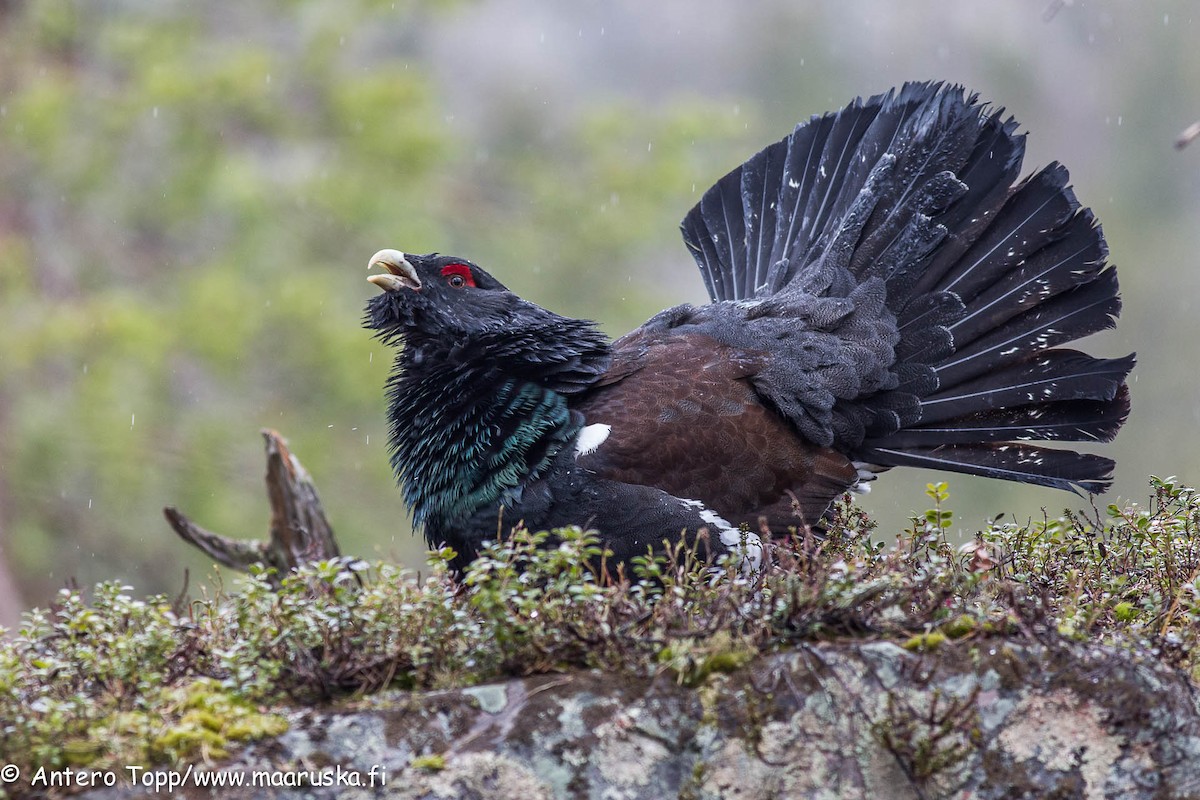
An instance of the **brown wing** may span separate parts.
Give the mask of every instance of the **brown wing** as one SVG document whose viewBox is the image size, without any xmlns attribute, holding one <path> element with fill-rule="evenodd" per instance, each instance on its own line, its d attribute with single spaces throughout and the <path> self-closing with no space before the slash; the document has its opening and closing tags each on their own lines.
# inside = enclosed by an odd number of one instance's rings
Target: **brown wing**
<svg viewBox="0 0 1200 800">
<path fill-rule="evenodd" d="M 610 424 L 610 434 L 594 452 L 579 457 L 579 464 L 614 480 L 657 487 L 681 498 L 698 499 L 735 524 L 745 522 L 757 531 L 762 516 L 775 532 L 815 525 L 831 501 L 856 481 L 857 471 L 845 454 L 804 441 L 789 424 L 764 403 L 747 380 L 765 365 L 765 354 L 738 349 L 693 332 L 639 330 L 615 343 L 613 366 L 592 392 L 575 405 L 589 424 Z"/>
</svg>

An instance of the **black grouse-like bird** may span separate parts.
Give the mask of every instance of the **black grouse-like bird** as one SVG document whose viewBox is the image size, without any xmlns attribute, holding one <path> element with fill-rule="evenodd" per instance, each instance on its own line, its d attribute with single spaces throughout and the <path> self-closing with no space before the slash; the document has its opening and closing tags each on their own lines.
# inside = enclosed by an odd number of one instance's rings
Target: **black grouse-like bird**
<svg viewBox="0 0 1200 800">
<path fill-rule="evenodd" d="M 753 567 L 762 555 L 757 532 L 816 528 L 834 498 L 893 466 L 919 466 L 1096 493 L 1108 487 L 1114 463 L 1105 457 L 1027 444 L 1030 440 L 1109 441 L 1130 410 L 1126 380 L 1135 358 L 1098 359 L 1060 345 L 1112 326 L 1120 308 L 1116 271 L 1107 265 L 1104 237 L 1092 213 L 1075 200 L 1065 167 L 1055 163 L 1018 182 L 1024 146 L 1015 121 L 954 86 L 916 82 L 804 123 L 717 182 L 687 215 L 681 228 L 713 302 L 670 308 L 612 343 L 588 321 L 562 317 L 517 296 L 479 266 L 463 258 L 382 250 L 371 259 L 380 293 L 369 302 L 365 323 L 387 344 L 402 344 L 388 386 L 392 460 L 412 512 L 430 544 L 454 547 L 460 566 L 519 521 L 534 531 L 573 524 L 594 527 L 619 562 L 683 536 L 698 537 L 711 555 L 734 549 Z"/>
</svg>

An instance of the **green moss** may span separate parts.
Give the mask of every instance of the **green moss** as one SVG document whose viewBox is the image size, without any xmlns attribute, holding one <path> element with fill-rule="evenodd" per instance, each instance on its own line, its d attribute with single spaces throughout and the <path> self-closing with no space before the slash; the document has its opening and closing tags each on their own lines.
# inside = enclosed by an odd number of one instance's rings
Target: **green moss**
<svg viewBox="0 0 1200 800">
<path fill-rule="evenodd" d="M 1122 601 L 1113 606 L 1113 612 L 1116 619 L 1121 622 L 1131 622 L 1136 618 L 1137 614 L 1136 606 L 1128 601 Z"/>
<path fill-rule="evenodd" d="M 219 759 L 227 756 L 226 741 L 219 733 L 196 724 L 194 720 L 185 718 L 179 724 L 168 731 L 154 738 L 150 744 L 149 753 L 158 761 L 168 760 L 174 763 L 200 758 L 206 760 Z"/>
<path fill-rule="evenodd" d="M 721 687 L 714 683 L 707 683 L 698 687 L 698 695 L 701 707 L 701 724 L 707 726 L 714 727 L 720 724 L 719 704 L 722 697 Z"/>
<path fill-rule="evenodd" d="M 228 740 L 240 742 L 251 741 L 259 739 L 278 736 L 287 731 L 289 727 L 287 720 L 277 715 L 267 714 L 250 714 L 238 719 L 228 721 L 224 728 L 224 733 Z"/>
<path fill-rule="evenodd" d="M 911 637 L 902 644 L 903 648 L 910 651 L 931 651 L 936 649 L 947 642 L 948 638 L 946 634 L 935 631 L 919 634 Z"/>
<path fill-rule="evenodd" d="M 63 759 L 66 764 L 72 766 L 87 766 L 96 760 L 103 752 L 103 748 L 99 743 L 83 739 L 69 739 L 63 743 Z"/>
<path fill-rule="evenodd" d="M 733 672 L 748 664 L 757 654 L 759 650 L 743 640 L 735 640 L 730 631 L 722 630 L 707 638 L 692 638 L 680 639 L 665 647 L 658 654 L 657 661 L 673 673 L 682 685 L 696 686 L 706 681 L 711 674 Z"/>
<path fill-rule="evenodd" d="M 411 761 L 411 766 L 416 769 L 420 769 L 432 772 L 444 770 L 447 766 L 445 757 L 440 754 L 431 754 L 416 757 Z"/>
<path fill-rule="evenodd" d="M 282 734 L 289 727 L 286 719 L 280 716 L 261 712 L 245 699 L 234 694 L 213 679 L 200 679 L 191 684 L 164 691 L 162 699 L 167 711 L 179 714 L 177 718 L 169 717 L 158 733 L 151 734 L 147 754 L 157 762 L 176 763 L 197 759 L 218 759 L 226 756 L 231 744 Z"/>
<path fill-rule="evenodd" d="M 962 614 L 943 624 L 939 630 L 947 637 L 951 639 L 959 639 L 967 636 L 977 631 L 981 627 L 976 619 L 966 614 Z"/>
</svg>

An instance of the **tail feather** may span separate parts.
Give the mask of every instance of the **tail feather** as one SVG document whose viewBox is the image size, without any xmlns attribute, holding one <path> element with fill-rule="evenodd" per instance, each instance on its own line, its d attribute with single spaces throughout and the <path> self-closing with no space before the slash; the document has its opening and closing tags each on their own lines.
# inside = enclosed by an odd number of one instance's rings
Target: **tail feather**
<svg viewBox="0 0 1200 800">
<path fill-rule="evenodd" d="M 1072 217 L 1063 236 L 1036 253 L 1023 258 L 1019 266 L 1001 277 L 972 301 L 969 310 L 949 326 L 961 346 L 990 331 L 1000 327 L 1017 314 L 1046 302 L 1051 298 L 1080 285 L 1096 280 L 1104 265 L 1106 253 L 1093 216 L 1090 212 L 1083 211 Z"/>
<path fill-rule="evenodd" d="M 901 337 L 895 351 L 898 363 L 925 364 L 936 363 L 954 352 L 955 339 L 948 326 L 966 311 L 960 297 L 951 292 L 936 292 L 915 298 L 897 319 L 897 327 Z M 931 371 L 930 375 L 934 388 L 938 385 Z"/>
<path fill-rule="evenodd" d="M 861 452 L 865 461 L 882 466 L 907 466 L 930 469 L 936 469 L 1045 486 L 1074 492 L 1080 489 L 1092 494 L 1104 492 L 1111 484 L 1115 461 L 1101 456 L 1015 443 L 998 444 L 956 444 L 927 447 L 900 448 L 890 447 L 866 448 Z"/>
<path fill-rule="evenodd" d="M 921 195 L 911 198 L 908 203 L 896 206 L 891 213 L 881 220 L 856 248 L 848 268 L 856 276 L 867 277 L 877 275 L 888 281 L 889 291 L 894 299 L 908 293 L 908 284 L 912 283 L 911 264 L 922 262 L 945 241 L 947 234 L 945 226 L 935 222 L 929 214 L 961 197 L 966 187 L 949 172 L 943 172 L 927 182 Z"/>
<path fill-rule="evenodd" d="M 916 82 L 802 124 L 719 181 L 683 221 L 682 230 L 714 301 L 771 298 L 740 317 L 750 333 L 725 333 L 747 349 L 770 352 L 771 364 L 753 379 L 757 391 L 810 439 L 877 466 L 923 466 L 1071 489 L 1101 491 L 1111 479 L 1112 461 L 1097 456 L 1035 447 L 1023 441 L 1108 441 L 1129 413 L 1126 379 L 1134 358 L 1100 359 L 1056 347 L 1113 326 L 1121 308 L 1116 271 L 1108 265 L 1102 230 L 1089 210 L 1079 206 L 1064 166 L 1054 163 L 1018 183 L 1026 142 L 1015 121 L 956 87 Z M 838 313 L 820 315 L 825 303 Z M 890 347 L 890 360 L 877 354 Z"/>
<path fill-rule="evenodd" d="M 684 227 L 689 246 L 694 247 L 704 256 L 705 263 L 723 263 L 732 265 L 730 270 L 701 270 L 711 296 L 724 299 L 744 297 L 745 287 L 746 261 L 734 257 L 733 244 L 745 240 L 746 227 L 742 213 L 733 214 L 733 199 L 740 201 L 741 182 L 739 177 L 729 174 L 706 193 L 697 207 L 703 211 L 692 222 L 692 228 Z"/>
<path fill-rule="evenodd" d="M 1020 161 L 1021 139 L 1003 135 L 1006 125 L 995 115 L 981 119 L 961 88 L 914 82 L 897 91 L 857 101 L 837 113 L 815 117 L 719 180 L 685 218 L 680 228 L 714 302 L 772 295 L 796 281 L 818 286 L 827 268 L 825 254 L 848 242 L 853 260 L 840 263 L 866 274 L 868 264 L 877 269 L 881 259 L 895 270 L 908 269 L 928 255 L 946 233 L 945 226 L 930 225 L 929 219 L 966 193 L 982 197 L 995 191 L 990 185 L 964 186 L 953 174 L 965 166 L 977 175 L 996 168 L 976 142 L 979 135 L 1003 140 L 1008 150 L 1001 156 L 999 180 L 1011 160 Z"/>
<path fill-rule="evenodd" d="M 768 187 L 777 187 L 783 183 L 787 152 L 779 148 L 769 148 L 759 153 L 754 164 L 741 170 L 740 189 L 746 223 L 746 242 L 750 252 L 747 274 L 753 279 L 737 288 L 741 296 L 753 296 L 759 287 L 767 284 L 775 247 L 776 231 L 771 223 L 773 210 L 771 206 L 773 199 Z"/>
<path fill-rule="evenodd" d="M 848 170 L 853 164 L 852 157 L 858 141 L 870 123 L 870 114 L 857 107 L 852 114 L 841 113 L 837 116 L 830 138 L 837 138 L 822 150 L 821 157 L 815 160 L 805 157 L 806 182 L 812 181 L 813 190 L 800 198 L 808 201 L 788 222 L 789 229 L 798 222 L 803 223 L 797 236 L 789 240 L 786 235 L 776 240 L 788 262 L 800 261 L 817 244 L 831 219 L 836 223 L 844 222 L 848 200 L 860 199 L 860 192 L 834 192 L 844 186 Z"/>
<path fill-rule="evenodd" d="M 1043 440 L 1048 441 L 1082 441 L 1105 442 L 1112 440 L 1125 420 L 1129 410 L 1128 387 L 1121 386 L 1113 401 L 1071 400 L 990 410 L 901 430 L 886 439 L 886 446 L 891 449 L 930 448 L 946 444 L 966 444 L 990 442 Z"/>
<path fill-rule="evenodd" d="M 963 347 L 956 346 L 956 351 L 933 368 L 942 386 L 953 386 L 963 381 L 998 369 L 1030 353 L 1041 350 L 1113 327 L 1120 308 L 1115 269 L 1099 273 L 1092 282 L 1078 287 L 1024 312 Z"/>
<path fill-rule="evenodd" d="M 966 250 L 989 226 L 1006 201 L 1012 186 L 1019 176 L 1025 149 L 1025 135 L 1016 133 L 1017 123 L 1011 117 L 1002 121 L 1003 112 L 1000 108 L 987 119 L 975 143 L 975 148 L 966 165 L 956 175 L 968 188 L 967 194 L 939 217 L 939 221 L 952 233 L 935 255 L 926 271 L 931 277 L 944 275 L 948 266 L 957 262 Z"/>
<path fill-rule="evenodd" d="M 957 247 L 947 247 L 938 252 L 913 286 L 914 297 L 936 290 L 954 291 L 969 302 L 977 293 L 1055 236 L 1058 228 L 1078 208 L 1078 203 L 1066 187 L 1067 175 L 1066 169 L 1054 164 L 1022 182 L 1018 187 L 1004 186 L 1003 196 L 991 199 L 988 217 L 983 224 L 967 221 L 964 229 L 956 231 L 955 240 Z"/>
<path fill-rule="evenodd" d="M 921 426 L 1012 406 L 1068 400 L 1113 400 L 1135 362 L 1131 356 L 1119 359 L 1098 359 L 1073 350 L 1048 350 L 1025 362 L 1020 362 L 921 399 Z"/>
</svg>

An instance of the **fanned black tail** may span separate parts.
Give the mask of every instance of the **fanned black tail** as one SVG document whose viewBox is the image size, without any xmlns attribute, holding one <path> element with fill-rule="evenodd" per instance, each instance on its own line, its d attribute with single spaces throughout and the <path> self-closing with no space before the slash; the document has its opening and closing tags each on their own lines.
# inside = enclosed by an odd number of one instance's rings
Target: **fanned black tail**
<svg viewBox="0 0 1200 800">
<path fill-rule="evenodd" d="M 1099 223 L 1075 200 L 1065 167 L 1055 163 L 1018 183 L 1025 142 L 1014 121 L 954 87 L 916 82 L 802 124 L 788 137 L 762 151 L 717 183 L 683 221 L 682 230 L 714 301 L 772 298 L 801 304 L 821 295 L 852 299 L 853 288 L 880 281 L 887 289 L 881 313 L 894 315 L 892 389 L 855 396 L 831 390 L 836 404 L 825 412 L 834 446 L 874 467 L 923 466 L 1062 488 L 1101 492 L 1111 483 L 1113 461 L 1104 457 L 1030 445 L 1028 441 L 1110 441 L 1130 410 L 1126 378 L 1135 358 L 1101 359 L 1058 346 L 1113 326 L 1120 309 L 1116 270 L 1106 265 L 1107 252 Z"/>
</svg>

